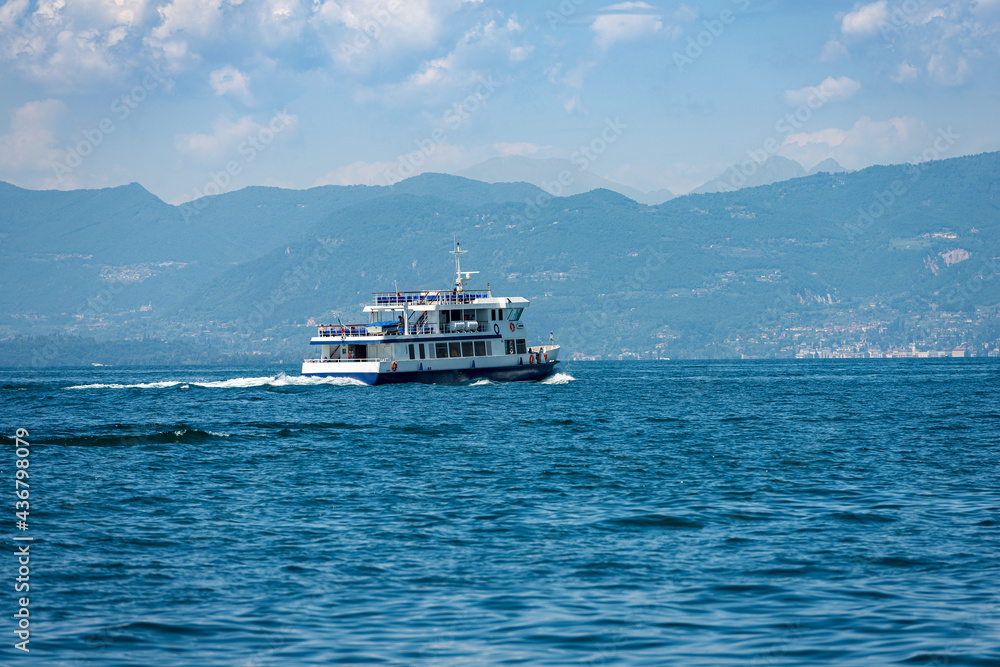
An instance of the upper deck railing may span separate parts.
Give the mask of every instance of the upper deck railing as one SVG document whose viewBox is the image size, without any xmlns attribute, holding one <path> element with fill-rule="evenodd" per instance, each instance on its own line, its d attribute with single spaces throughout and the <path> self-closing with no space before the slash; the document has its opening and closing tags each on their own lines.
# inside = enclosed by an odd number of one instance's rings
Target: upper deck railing
<svg viewBox="0 0 1000 667">
<path fill-rule="evenodd" d="M 442 304 L 451 305 L 468 304 L 477 299 L 490 297 L 487 292 L 468 291 L 458 292 L 451 290 L 442 290 L 438 291 L 392 292 L 374 292 L 375 305 L 380 306 Z"/>
<path fill-rule="evenodd" d="M 373 324 L 359 324 L 339 325 L 327 324 L 318 326 L 318 337 L 356 337 L 376 335 L 406 335 L 452 333 L 477 333 L 490 331 L 489 324 L 485 322 L 471 321 L 456 321 L 445 325 L 431 324 L 423 324 L 419 326 L 409 325 L 404 332 L 402 328 L 397 327 L 391 331 L 386 331 L 376 332 Z"/>
</svg>

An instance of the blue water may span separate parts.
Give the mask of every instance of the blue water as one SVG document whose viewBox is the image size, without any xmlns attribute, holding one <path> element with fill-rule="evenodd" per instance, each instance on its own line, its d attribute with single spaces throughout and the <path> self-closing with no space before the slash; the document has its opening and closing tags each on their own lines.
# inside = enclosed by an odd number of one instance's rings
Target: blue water
<svg viewBox="0 0 1000 667">
<path fill-rule="evenodd" d="M 31 654 L 14 651 L 14 557 L 0 558 L 5 610 L 0 615 L 0 663 L 53 665 L 663 665 L 1000 665 L 1000 364 L 995 360 L 880 360 L 835 362 L 694 362 L 570 364 L 546 383 L 368 387 L 283 376 L 274 368 L 177 368 L 2 372 L 0 387 L 6 453 L 0 462 L 8 551 L 14 534 L 31 534 Z M 30 431 L 30 530 L 14 529 L 14 429 Z"/>
</svg>

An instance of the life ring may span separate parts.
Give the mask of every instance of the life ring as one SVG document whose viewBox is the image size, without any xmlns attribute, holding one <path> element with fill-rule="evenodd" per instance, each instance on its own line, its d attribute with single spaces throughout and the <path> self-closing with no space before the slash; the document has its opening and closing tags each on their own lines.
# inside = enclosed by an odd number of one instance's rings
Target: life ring
<svg viewBox="0 0 1000 667">
<path fill-rule="evenodd" d="M 494 326 L 494 330 L 496 335 L 500 335 L 500 330 L 499 325 L 495 323 Z"/>
<path fill-rule="evenodd" d="M 514 323 L 513 322 L 509 324 L 510 328 L 510 332 L 514 332 L 516 328 Z"/>
<path fill-rule="evenodd" d="M 391 365 L 391 369 L 392 371 L 396 371 L 397 369 L 397 364 L 394 360 Z"/>
<path fill-rule="evenodd" d="M 529 364 L 534 364 L 535 362 L 535 356 L 534 354 L 530 354 L 529 357 Z"/>
<path fill-rule="evenodd" d="M 547 364 L 547 352 L 544 352 L 544 360 Z"/>
</svg>

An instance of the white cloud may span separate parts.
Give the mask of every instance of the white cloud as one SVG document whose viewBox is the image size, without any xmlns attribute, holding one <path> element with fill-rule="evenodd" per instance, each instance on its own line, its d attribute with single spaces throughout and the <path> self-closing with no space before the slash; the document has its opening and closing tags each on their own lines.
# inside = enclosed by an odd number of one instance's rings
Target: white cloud
<svg viewBox="0 0 1000 667">
<path fill-rule="evenodd" d="M 119 71 L 103 35 L 98 30 L 90 30 L 79 32 L 64 30 L 57 34 L 55 40 L 55 49 L 43 65 L 32 67 L 33 71 L 41 77 L 47 75 L 68 84 L 81 77 L 109 80 L 115 79 Z"/>
<path fill-rule="evenodd" d="M 380 78 L 406 64 L 441 57 L 438 48 L 473 18 L 490 12 L 477 8 L 475 16 L 463 11 L 481 0 L 406 0 L 387 2 L 364 0 L 72 0 L 9 0 L 0 7 L 0 62 L 8 61 L 32 78 L 66 88 L 83 88 L 96 81 L 127 83 L 125 76 L 154 62 L 173 75 L 203 66 L 212 71 L 239 57 L 244 64 L 269 57 L 279 59 L 279 71 L 321 70 L 315 54 L 328 53 L 333 62 L 353 74 L 372 74 Z M 508 44 L 504 54 L 510 62 L 523 62 L 533 51 L 528 39 Z M 509 35 L 524 32 L 516 17 L 510 15 L 498 27 Z"/>
<path fill-rule="evenodd" d="M 815 164 L 830 156 L 849 169 L 859 169 L 875 164 L 900 163 L 910 161 L 915 155 L 919 155 L 934 142 L 934 137 L 922 120 L 908 116 L 895 117 L 882 121 L 875 121 L 864 115 L 850 129 L 828 128 L 817 132 L 793 134 L 786 138 L 781 154 L 805 164 Z"/>
<path fill-rule="evenodd" d="M 623 2 L 604 7 L 600 11 L 592 20 L 590 28 L 594 35 L 593 43 L 589 53 L 582 55 L 574 66 L 568 70 L 560 82 L 572 88 L 581 89 L 587 76 L 599 65 L 609 49 L 616 44 L 634 41 L 662 34 L 675 36 L 681 32 L 679 26 L 666 30 L 662 11 L 644 2 Z M 677 20 L 690 20 L 698 11 L 682 4 L 674 13 L 675 18 L 681 17 Z M 578 107 L 578 98 L 575 102 L 571 101 L 566 107 L 568 114 Z M 551 79 L 554 69 L 549 71 Z"/>
<path fill-rule="evenodd" d="M 372 89 L 366 89 L 356 94 L 355 99 L 361 101 L 378 98 L 388 105 L 412 104 L 416 102 L 423 104 L 440 104 L 453 97 L 456 104 L 460 104 L 471 95 L 477 97 L 479 102 L 486 100 L 502 82 L 495 79 L 491 72 L 495 70 L 498 54 L 510 55 L 515 47 L 513 38 L 521 29 L 517 22 L 495 17 L 480 22 L 463 33 L 452 50 L 443 56 L 422 62 L 418 69 L 401 82 L 385 84 Z"/>
<path fill-rule="evenodd" d="M 241 0 L 173 0 L 157 8 L 160 22 L 145 38 L 146 44 L 164 60 L 166 69 L 171 72 L 178 72 L 195 68 L 203 59 L 196 49 L 191 49 L 191 42 L 211 41 L 222 42 L 224 33 L 223 13 L 228 6 L 240 4 Z"/>
<path fill-rule="evenodd" d="M 311 13 L 310 7 L 299 0 L 263 0 L 259 12 L 259 34 L 265 44 L 272 47 L 291 42 L 301 42 L 302 35 L 308 24 Z"/>
<path fill-rule="evenodd" d="M 654 35 L 660 31 L 664 25 L 661 14 L 653 7 L 644 2 L 625 2 L 603 8 L 603 13 L 596 16 L 591 25 L 591 30 L 596 33 L 595 44 L 600 50 L 605 51 L 618 42 L 632 41 L 643 37 Z"/>
<path fill-rule="evenodd" d="M 847 76 L 837 78 L 828 77 L 817 86 L 786 91 L 784 95 L 785 102 L 791 106 L 824 104 L 848 99 L 861 89 L 861 83 Z"/>
<path fill-rule="evenodd" d="M 829 128 L 810 133 L 799 133 L 788 136 L 785 142 L 786 145 L 794 144 L 801 147 L 811 144 L 825 144 L 830 147 L 834 147 L 838 146 L 844 142 L 848 136 L 850 132 L 837 128 Z"/>
<path fill-rule="evenodd" d="M 982 19 L 989 19 L 996 20 L 1000 19 L 1000 0 L 974 0 L 972 8 L 972 12 L 978 17 Z"/>
<path fill-rule="evenodd" d="M 510 62 L 520 62 L 525 60 L 530 56 L 534 49 L 534 46 L 515 46 L 510 49 L 509 58 Z"/>
<path fill-rule="evenodd" d="M 849 53 L 845 45 L 836 40 L 828 40 L 825 44 L 819 58 L 820 62 L 829 63 L 848 57 Z"/>
<path fill-rule="evenodd" d="M 249 89 L 249 77 L 231 65 L 212 71 L 209 76 L 209 82 L 216 95 L 231 95 L 245 104 L 250 106 L 253 102 L 253 97 Z"/>
<path fill-rule="evenodd" d="M 567 114 L 580 113 L 585 113 L 585 110 L 583 106 L 579 95 L 574 95 L 564 103 L 564 109 Z"/>
<path fill-rule="evenodd" d="M 403 154 L 391 161 L 356 161 L 329 172 L 314 182 L 313 186 L 328 185 L 389 185 L 419 174 L 428 172 L 453 173 L 486 159 L 493 152 L 487 147 L 469 148 L 462 145 L 440 142 L 418 150 Z"/>
<path fill-rule="evenodd" d="M 56 136 L 54 126 L 59 119 L 66 111 L 66 105 L 60 100 L 48 99 L 39 101 L 33 101 L 10 111 L 11 119 L 10 132 L 0 137 L 0 167 L 9 170 L 23 169 L 36 170 L 45 170 L 52 169 L 55 162 L 64 156 L 56 147 Z"/>
<path fill-rule="evenodd" d="M 654 7 L 645 2 L 640 2 L 631 1 L 627 2 L 624 2 L 604 7 L 602 11 L 618 11 L 641 10 L 654 10 Z"/>
<path fill-rule="evenodd" d="M 334 61 L 349 70 L 366 70 L 380 64 L 384 57 L 401 57 L 416 51 L 426 51 L 438 45 L 445 30 L 445 24 L 450 17 L 461 9 L 463 3 L 457 0 L 449 0 L 433 3 L 428 0 L 409 0 L 390 3 L 375 3 L 368 0 L 326 0 L 317 6 L 310 20 Z"/>
<path fill-rule="evenodd" d="M 919 74 L 919 70 L 914 66 L 906 62 L 898 64 L 895 74 L 890 76 L 890 79 L 898 83 L 904 83 L 916 79 Z"/>
<path fill-rule="evenodd" d="M 861 6 L 856 6 L 854 10 L 844 15 L 841 21 L 841 30 L 845 35 L 853 37 L 867 37 L 879 32 L 881 26 L 889 22 L 889 13 L 886 0 L 877 0 L 879 1 Z"/>
<path fill-rule="evenodd" d="M 66 11 L 70 13 L 75 25 L 83 19 L 87 25 L 116 25 L 133 27 L 139 25 L 150 11 L 147 0 L 75 0 L 70 4 L 66 6 Z M 64 0 L 59 0 L 59 5 L 65 5 Z"/>
<path fill-rule="evenodd" d="M 40 0 L 33 13 L 23 0 L 16 0 L 0 8 L 0 29 L 6 34 L 0 49 L 0 60 L 6 60 L 30 78 L 51 88 L 79 90 L 95 83 L 119 80 L 122 74 L 133 67 L 135 59 L 132 49 L 124 44 L 129 35 L 140 33 L 142 17 L 147 13 L 145 0 L 121 0 L 114 2 L 99 0 L 79 0 L 69 5 L 63 0 Z"/>
<path fill-rule="evenodd" d="M 587 75 L 601 62 L 597 59 L 583 59 L 575 66 L 572 69 L 568 70 L 562 80 L 562 82 L 571 87 L 577 89 L 582 89 Z"/>
<path fill-rule="evenodd" d="M 697 6 L 691 6 L 681 3 L 673 13 L 673 17 L 675 21 L 684 23 L 693 21 L 699 17 L 699 10 Z"/>
<path fill-rule="evenodd" d="M 853 10 L 838 17 L 843 37 L 855 42 L 852 50 L 866 48 L 861 39 L 877 35 L 881 38 L 864 53 L 890 80 L 898 82 L 913 80 L 922 72 L 926 81 L 943 86 L 963 85 L 975 79 L 977 72 L 995 72 L 1000 65 L 1000 0 L 941 0 L 937 2 L 893 2 L 880 1 L 856 5 Z M 834 40 L 825 47 L 821 60 L 832 61 L 836 55 Z"/>
<path fill-rule="evenodd" d="M 12 30 L 28 9 L 28 0 L 11 0 L 0 7 L 0 29 L 5 33 Z"/>
<path fill-rule="evenodd" d="M 255 139 L 258 145 L 268 145 L 280 134 L 297 125 L 298 117 L 292 114 L 279 113 L 263 124 L 259 124 L 249 116 L 244 116 L 234 121 L 224 117 L 219 118 L 212 124 L 212 132 L 208 134 L 201 133 L 179 134 L 175 137 L 174 146 L 179 152 L 208 161 L 218 161 L 227 157 L 237 158 L 240 146 Z M 254 146 L 256 152 L 261 150 Z"/>
<path fill-rule="evenodd" d="M 157 11 L 161 20 L 161 24 L 152 30 L 151 35 L 154 39 L 167 41 L 178 33 L 182 33 L 184 37 L 191 36 L 197 36 L 202 37 L 216 33 L 222 21 L 224 5 L 235 4 L 241 4 L 237 2 L 228 3 L 223 0 L 172 0 L 172 2 L 158 7 Z"/>
<path fill-rule="evenodd" d="M 593 20 L 590 27 L 595 34 L 591 52 L 580 57 L 576 65 L 566 71 L 561 83 L 575 89 L 582 89 L 585 79 L 600 63 L 605 54 L 615 43 L 633 41 L 646 36 L 654 35 L 662 30 L 664 25 L 661 14 L 653 7 L 644 2 L 624 2 L 602 8 L 602 14 L 598 14 Z M 579 108 L 579 97 L 574 95 L 574 99 L 565 105 L 568 114 Z M 554 77 L 561 65 L 549 70 L 550 80 L 554 81 Z"/>
<path fill-rule="evenodd" d="M 971 70 L 969 63 L 965 56 L 950 49 L 943 48 L 940 52 L 931 55 L 927 65 L 928 74 L 934 82 L 949 86 L 956 86 L 965 83 Z"/>
<path fill-rule="evenodd" d="M 213 125 L 211 134 L 194 133 L 188 134 L 180 134 L 175 137 L 175 146 L 179 152 L 209 159 L 215 159 L 224 155 L 228 152 L 235 152 L 236 146 L 249 137 L 256 135 L 261 127 L 249 116 L 245 116 L 235 121 L 222 117 L 216 120 Z"/>
</svg>

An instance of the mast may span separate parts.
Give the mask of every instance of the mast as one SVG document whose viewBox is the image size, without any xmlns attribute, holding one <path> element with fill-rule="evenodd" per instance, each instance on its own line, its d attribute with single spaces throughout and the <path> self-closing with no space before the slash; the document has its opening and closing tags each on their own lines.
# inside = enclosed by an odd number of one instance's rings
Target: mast
<svg viewBox="0 0 1000 667">
<path fill-rule="evenodd" d="M 462 278 L 462 274 L 460 264 L 460 255 L 469 252 L 460 250 L 460 245 L 456 239 L 455 246 L 455 250 L 449 252 L 455 255 L 455 266 L 456 270 L 455 291 L 461 293 L 464 289 L 464 282 Z"/>
</svg>

